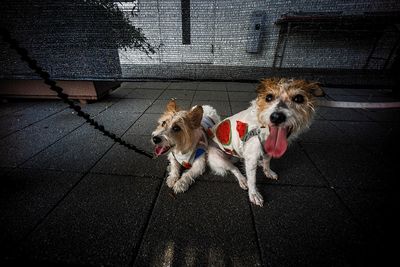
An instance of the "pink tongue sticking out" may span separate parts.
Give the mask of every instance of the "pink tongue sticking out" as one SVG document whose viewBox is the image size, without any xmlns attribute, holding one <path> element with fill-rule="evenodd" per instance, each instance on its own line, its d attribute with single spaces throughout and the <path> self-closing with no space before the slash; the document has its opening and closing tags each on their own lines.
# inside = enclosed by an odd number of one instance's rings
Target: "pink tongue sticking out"
<svg viewBox="0 0 400 267">
<path fill-rule="evenodd" d="M 169 148 L 169 147 L 160 146 L 156 146 L 154 152 L 157 155 L 155 156 L 159 156 L 161 155 L 170 149 Z"/>
<path fill-rule="evenodd" d="M 264 150 L 265 150 L 267 154 L 274 158 L 278 158 L 282 156 L 285 152 L 287 148 L 288 144 L 287 139 L 287 128 L 283 127 L 270 126 L 270 132 L 268 137 L 264 144 Z"/>
</svg>

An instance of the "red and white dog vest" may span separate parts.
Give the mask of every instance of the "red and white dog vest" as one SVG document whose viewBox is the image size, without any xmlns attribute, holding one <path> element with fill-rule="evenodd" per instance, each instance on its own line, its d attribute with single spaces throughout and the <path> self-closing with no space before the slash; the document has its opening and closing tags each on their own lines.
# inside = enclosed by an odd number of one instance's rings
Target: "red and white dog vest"
<svg viewBox="0 0 400 267">
<path fill-rule="evenodd" d="M 268 133 L 268 128 L 260 128 L 257 118 L 256 108 L 252 106 L 245 110 L 225 119 L 213 128 L 214 138 L 213 136 L 213 141 L 217 143 L 222 150 L 231 155 L 239 157 L 243 157 L 243 147 L 245 142 L 252 137 L 257 136 L 261 140 L 265 140 L 265 137 Z"/>
</svg>

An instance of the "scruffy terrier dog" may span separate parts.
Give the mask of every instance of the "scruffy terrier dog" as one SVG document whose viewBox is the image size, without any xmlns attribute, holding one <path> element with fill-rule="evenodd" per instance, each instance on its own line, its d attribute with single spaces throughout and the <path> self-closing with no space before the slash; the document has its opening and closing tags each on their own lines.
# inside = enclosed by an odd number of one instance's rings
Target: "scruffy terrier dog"
<svg viewBox="0 0 400 267">
<path fill-rule="evenodd" d="M 168 158 L 170 162 L 170 169 L 166 182 L 169 187 L 173 189 L 175 193 L 185 192 L 194 181 L 194 179 L 204 173 L 206 166 L 206 153 L 208 145 L 208 140 L 207 135 L 212 134 L 211 127 L 221 121 L 214 108 L 206 105 L 202 106 L 196 106 L 188 111 L 179 109 L 174 99 L 170 100 L 167 105 L 164 113 L 159 119 L 157 128 L 152 134 L 152 141 L 154 145 L 154 155 L 159 156 L 168 153 Z"/>
<path fill-rule="evenodd" d="M 208 162 L 212 170 L 218 174 L 224 175 L 227 171 L 231 171 L 239 181 L 240 187 L 245 188 L 245 179 L 239 171 L 228 159 L 232 155 L 244 159 L 249 198 L 251 202 L 259 206 L 263 206 L 263 198 L 256 188 L 256 170 L 259 160 L 262 159 L 262 167 L 267 178 L 278 179 L 278 175 L 270 169 L 270 158 L 280 158 L 286 151 L 289 143 L 310 126 L 314 113 L 315 97 L 324 95 L 323 91 L 318 84 L 301 80 L 272 78 L 262 80 L 257 89 L 257 98 L 251 102 L 250 107 L 224 120 L 215 126 L 213 130 L 215 136 L 209 146 L 208 155 Z"/>
</svg>

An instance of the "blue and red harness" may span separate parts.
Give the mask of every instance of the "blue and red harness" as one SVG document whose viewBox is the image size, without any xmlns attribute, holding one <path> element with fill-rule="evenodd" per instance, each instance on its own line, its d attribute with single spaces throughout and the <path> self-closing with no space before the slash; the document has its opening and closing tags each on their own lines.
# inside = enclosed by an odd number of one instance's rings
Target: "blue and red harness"
<svg viewBox="0 0 400 267">
<path fill-rule="evenodd" d="M 212 129 L 215 124 L 215 123 L 210 117 L 206 116 L 205 115 L 202 119 L 201 125 L 203 129 L 202 137 L 200 139 L 194 152 L 190 152 L 183 154 L 178 154 L 172 153 L 174 157 L 179 163 L 182 167 L 186 169 L 190 169 L 193 165 L 194 162 L 203 155 L 207 151 L 208 143 L 207 137 L 212 139 L 213 135 Z"/>
</svg>

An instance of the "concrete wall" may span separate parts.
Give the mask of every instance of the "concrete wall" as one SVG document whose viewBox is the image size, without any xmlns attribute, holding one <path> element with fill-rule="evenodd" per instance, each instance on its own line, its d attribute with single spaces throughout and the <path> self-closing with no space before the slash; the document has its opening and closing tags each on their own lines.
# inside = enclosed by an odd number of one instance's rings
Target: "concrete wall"
<svg viewBox="0 0 400 267">
<path fill-rule="evenodd" d="M 192 31 L 202 35 L 202 46 L 208 44 L 209 50 L 214 44 L 214 53 L 211 60 L 203 60 L 210 57 L 205 48 L 202 54 L 197 52 L 195 43 L 187 46 L 181 45 L 181 19 L 180 0 L 156 1 L 139 1 L 140 11 L 137 17 L 131 17 L 132 23 L 144 29 L 146 34 L 155 46 L 167 43 L 167 46 L 162 47 L 160 54 L 152 59 L 145 58 L 131 50 L 120 53 L 121 59 L 121 64 L 134 64 L 163 63 L 168 56 L 168 61 L 190 63 L 197 60 L 218 65 L 272 67 L 274 55 L 278 40 L 279 27 L 273 23 L 283 14 L 289 12 L 343 12 L 343 14 L 361 14 L 365 12 L 380 12 L 400 10 L 400 1 L 352 1 L 346 0 L 338 1 L 321 0 L 265 1 L 246 1 L 228 0 L 214 1 L 191 0 L 192 9 L 192 16 L 196 16 L 196 9 L 206 9 L 208 14 L 201 14 L 203 16 L 192 22 Z M 373 44 L 373 39 L 369 33 L 352 33 L 318 32 L 312 33 L 294 32 L 290 37 L 282 67 L 329 68 L 335 68 L 358 69 L 362 67 Z M 246 53 L 246 46 L 251 13 L 258 10 L 265 11 L 266 15 L 265 27 L 262 33 L 261 51 L 256 54 Z M 389 35 L 382 38 L 381 48 L 386 48 L 394 43 L 396 36 Z M 377 68 L 381 67 L 379 63 L 370 67 Z M 381 53 L 388 54 L 388 48 Z M 192 55 L 192 60 L 188 59 L 188 55 Z M 208 24 L 207 28 L 201 25 Z"/>
<path fill-rule="evenodd" d="M 245 1 L 233 0 L 190 0 L 191 45 L 182 45 L 182 31 L 181 0 L 137 0 L 137 10 L 134 17 L 128 8 L 123 12 L 130 24 L 142 29 L 149 41 L 157 50 L 156 54 L 148 56 L 141 51 L 121 45 L 112 33 L 116 27 L 110 27 L 110 19 L 116 21 L 121 18 L 110 17 L 102 9 L 92 5 L 83 4 L 77 5 L 78 0 L 48 1 L 32 1 L 22 0 L 1 4 L 1 22 L 12 29 L 18 39 L 54 76 L 68 78 L 108 79 L 113 78 L 188 78 L 247 79 L 246 73 L 251 73 L 253 68 L 272 68 L 280 28 L 273 23 L 283 14 L 289 12 L 343 12 L 343 14 L 361 14 L 365 12 L 375 12 L 400 11 L 400 1 L 394 0 L 379 1 L 371 0 L 252 0 Z M 374 40 L 368 32 L 360 33 L 343 33 L 339 32 L 294 32 L 288 41 L 285 56 L 282 63 L 282 68 L 351 69 L 362 69 Z M 21 76 L 29 76 L 29 70 L 0 42 L 0 77 Z M 254 54 L 246 52 L 251 13 L 255 11 L 263 11 L 266 15 L 265 26 L 262 31 L 260 51 Z M 397 37 L 392 34 L 385 34 L 378 45 L 378 55 L 384 57 L 388 55 Z M 368 69 L 382 69 L 383 61 L 372 61 Z M 240 67 L 242 75 L 236 77 L 231 72 Z"/>
</svg>

